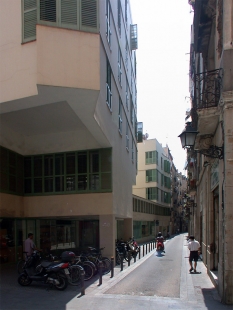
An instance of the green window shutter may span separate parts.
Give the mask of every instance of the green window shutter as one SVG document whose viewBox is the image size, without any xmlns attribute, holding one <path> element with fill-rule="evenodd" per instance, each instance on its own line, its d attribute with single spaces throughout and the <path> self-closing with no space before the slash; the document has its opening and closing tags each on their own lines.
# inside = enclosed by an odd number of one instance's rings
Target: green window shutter
<svg viewBox="0 0 233 310">
<path fill-rule="evenodd" d="M 21 41 L 26 42 L 31 41 L 36 39 L 36 34 L 37 14 L 37 0 L 24 0 L 22 1 L 23 13 L 23 40 Z"/>
<path fill-rule="evenodd" d="M 90 32 L 97 32 L 99 31 L 98 26 L 98 10 L 98 0 L 81 0 L 81 13 L 80 11 L 81 17 L 80 30 Z"/>
<path fill-rule="evenodd" d="M 61 27 L 68 28 L 77 29 L 78 27 L 79 22 L 78 17 L 78 5 L 77 0 L 60 0 L 60 21 Z"/>
<path fill-rule="evenodd" d="M 39 10 L 38 19 L 40 22 L 40 23 L 48 25 L 56 25 L 57 21 L 57 1 L 55 0 L 39 0 Z"/>
</svg>

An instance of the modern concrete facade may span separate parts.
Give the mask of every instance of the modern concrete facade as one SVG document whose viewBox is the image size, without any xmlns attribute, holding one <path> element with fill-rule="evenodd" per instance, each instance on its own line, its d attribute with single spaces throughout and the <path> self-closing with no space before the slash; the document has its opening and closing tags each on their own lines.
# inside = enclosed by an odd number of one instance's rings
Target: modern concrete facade
<svg viewBox="0 0 233 310">
<path fill-rule="evenodd" d="M 139 213 L 139 208 L 134 208 L 135 213 L 134 214 L 134 221 L 150 221 L 153 228 L 153 235 L 158 233 L 160 230 L 165 236 L 169 230 L 170 232 L 170 219 L 171 197 L 171 161 L 169 157 L 169 151 L 168 146 L 164 147 L 155 139 L 144 139 L 142 143 L 138 143 L 138 173 L 136 179 L 136 185 L 133 186 L 133 192 L 134 198 L 139 197 L 143 198 L 145 202 L 152 202 L 155 209 L 155 211 L 146 212 L 141 210 Z M 162 215 L 159 219 L 158 215 Z M 146 215 L 143 213 L 149 213 Z"/>
<path fill-rule="evenodd" d="M 6 244 L 1 254 L 4 260 L 16 260 L 22 249 L 22 243 L 28 232 L 34 232 L 36 245 L 46 250 L 72 248 L 77 248 L 89 245 L 104 247 L 104 255 L 109 256 L 114 254 L 118 220 L 122 220 L 124 233 L 127 237 L 132 236 L 133 227 L 132 186 L 136 182 L 137 160 L 136 124 L 137 106 L 136 67 L 137 25 L 133 25 L 129 1 L 101 0 L 74 0 L 69 2 L 60 0 L 15 0 L 11 1 L 3 0 L 0 5 L 1 50 L 0 105 L 1 184 L 0 203 L 1 231 L 1 242 Z"/>
<path fill-rule="evenodd" d="M 195 143 L 194 148 L 198 153 L 190 149 L 188 153 L 188 183 L 189 191 L 192 201 L 189 205 L 191 216 L 190 234 L 195 234 L 196 239 L 201 241 L 203 260 L 207 267 L 208 272 L 218 289 L 223 303 L 233 304 L 233 226 L 233 204 L 232 200 L 233 178 L 233 72 L 233 0 L 203 1 L 197 0 L 188 2 L 192 5 L 194 12 L 194 18 L 192 30 L 190 57 L 190 93 L 192 101 L 192 125 L 198 132 Z M 212 148 L 211 144 L 218 147 Z M 223 154 L 220 152 L 223 147 Z"/>
</svg>

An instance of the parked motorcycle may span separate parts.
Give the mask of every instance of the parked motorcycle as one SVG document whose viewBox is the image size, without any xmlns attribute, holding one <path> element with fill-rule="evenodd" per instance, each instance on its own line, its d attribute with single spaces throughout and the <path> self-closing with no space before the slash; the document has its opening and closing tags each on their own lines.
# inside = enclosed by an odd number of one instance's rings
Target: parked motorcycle
<svg viewBox="0 0 233 310">
<path fill-rule="evenodd" d="M 121 254 L 125 260 L 128 261 L 128 252 L 126 242 L 123 242 L 123 240 L 116 240 L 116 264 L 120 264 L 121 260 Z"/>
<path fill-rule="evenodd" d="M 54 286 L 59 290 L 65 290 L 68 284 L 68 280 L 66 274 L 69 273 L 68 266 L 69 268 L 69 262 L 54 262 L 42 261 L 39 266 L 37 263 L 40 256 L 39 251 L 34 251 L 32 255 L 28 259 L 26 263 L 23 268 L 23 271 L 18 278 L 18 283 L 23 286 L 29 286 L 33 281 L 42 282 Z"/>
<path fill-rule="evenodd" d="M 136 257 L 140 249 L 135 239 L 134 238 L 133 236 L 129 241 L 128 244 L 130 248 L 133 259 L 134 258 Z"/>
<path fill-rule="evenodd" d="M 134 238 L 135 237 L 133 237 L 128 240 L 130 241 L 125 242 L 122 240 L 117 240 L 116 243 L 116 263 L 120 265 L 121 255 L 123 255 L 123 259 L 127 261 L 127 262 L 133 258 L 135 258 L 137 255 L 139 251 L 139 247 L 137 243 Z"/>
</svg>

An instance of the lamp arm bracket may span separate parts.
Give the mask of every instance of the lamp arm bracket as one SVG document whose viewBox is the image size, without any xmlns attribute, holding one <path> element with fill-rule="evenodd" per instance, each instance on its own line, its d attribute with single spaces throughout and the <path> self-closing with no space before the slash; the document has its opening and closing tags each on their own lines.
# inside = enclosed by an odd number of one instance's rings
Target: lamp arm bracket
<svg viewBox="0 0 233 310">
<path fill-rule="evenodd" d="M 199 153 L 207 157 L 214 158 L 223 159 L 224 155 L 224 149 L 222 145 L 222 147 L 214 146 L 216 145 L 211 145 L 208 149 L 194 150 L 194 152 Z"/>
</svg>

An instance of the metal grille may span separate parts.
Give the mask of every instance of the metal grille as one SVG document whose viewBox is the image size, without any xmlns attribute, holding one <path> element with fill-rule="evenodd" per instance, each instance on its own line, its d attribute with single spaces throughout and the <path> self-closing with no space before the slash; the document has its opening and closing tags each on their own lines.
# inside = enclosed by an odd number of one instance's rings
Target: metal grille
<svg viewBox="0 0 233 310">
<path fill-rule="evenodd" d="M 216 70 L 208 71 L 200 73 L 195 75 L 195 104 L 198 110 L 199 109 L 208 108 L 212 107 L 216 107 L 218 104 L 220 99 L 222 88 L 222 69 L 218 69 Z"/>
</svg>

